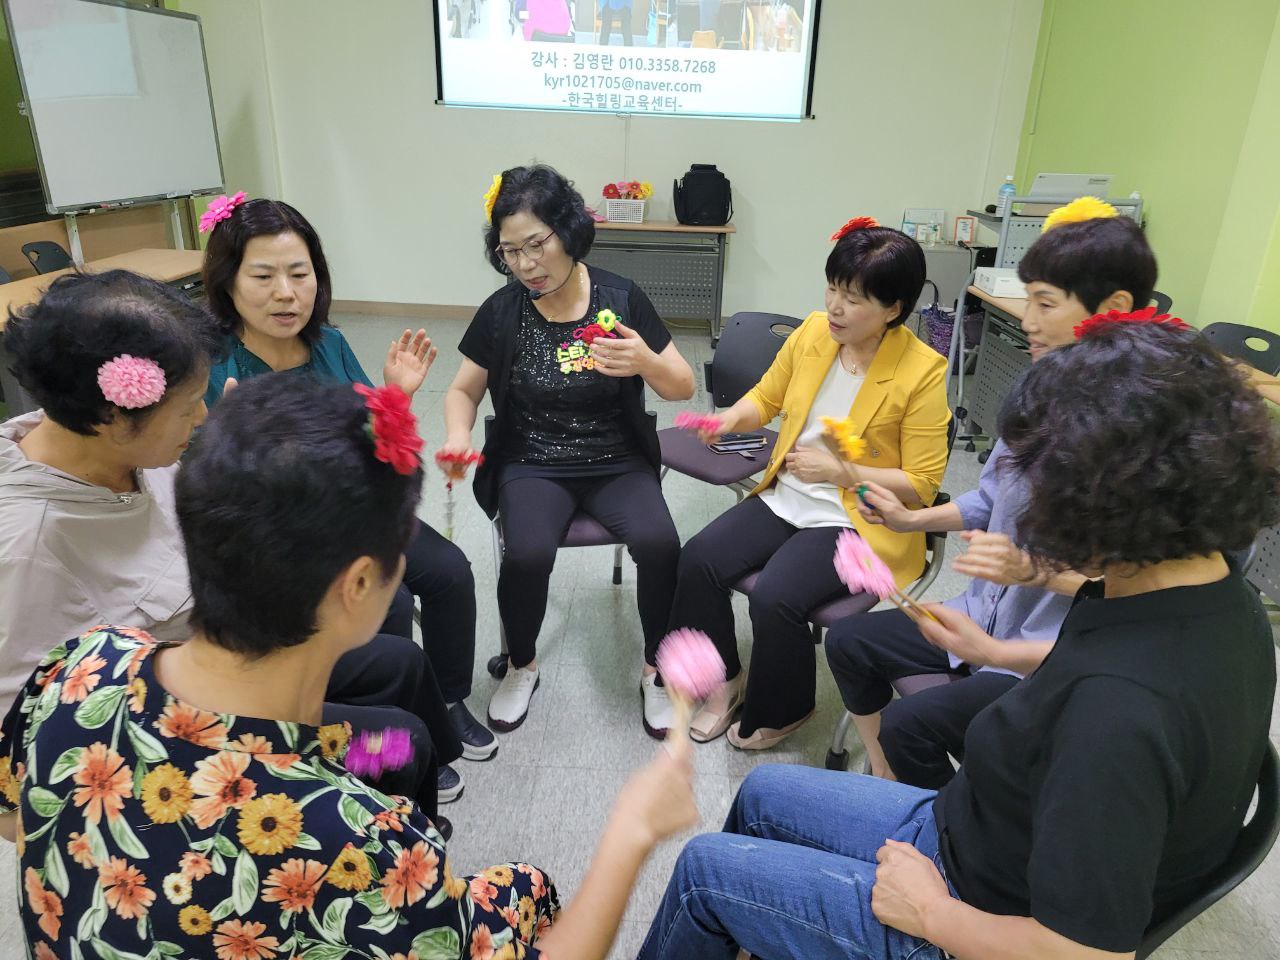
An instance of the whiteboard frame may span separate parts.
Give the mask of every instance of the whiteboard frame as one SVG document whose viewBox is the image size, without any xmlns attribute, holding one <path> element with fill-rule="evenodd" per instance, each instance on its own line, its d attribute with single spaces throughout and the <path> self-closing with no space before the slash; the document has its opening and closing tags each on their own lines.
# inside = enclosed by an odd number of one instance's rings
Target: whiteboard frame
<svg viewBox="0 0 1280 960">
<path fill-rule="evenodd" d="M 198 33 L 206 86 L 209 93 L 209 106 L 221 182 L 205 187 L 196 187 L 184 192 L 107 199 L 90 204 L 59 206 L 53 204 L 48 182 L 37 128 L 30 106 L 30 99 L 11 13 L 9 0 L 3 0 L 4 14 L 16 65 L 22 96 L 20 111 L 27 119 L 36 151 L 38 169 L 46 203 L 46 209 L 49 214 L 70 214 L 167 201 L 222 192 L 225 188 L 225 169 L 222 158 L 219 133 L 201 21 L 198 15 L 156 7 L 145 6 L 128 0 L 75 0 L 77 2 L 122 8 L 137 12 L 195 21 Z"/>
</svg>

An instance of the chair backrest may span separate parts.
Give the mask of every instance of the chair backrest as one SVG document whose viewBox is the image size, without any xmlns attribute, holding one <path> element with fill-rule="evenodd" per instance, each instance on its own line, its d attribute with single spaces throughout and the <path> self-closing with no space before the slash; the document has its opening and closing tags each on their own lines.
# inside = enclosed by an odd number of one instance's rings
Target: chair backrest
<svg viewBox="0 0 1280 960">
<path fill-rule="evenodd" d="M 1201 892 L 1187 905 L 1147 929 L 1135 960 L 1144 960 L 1178 930 L 1227 894 L 1251 874 L 1265 859 L 1280 832 L 1280 758 L 1274 744 L 1268 739 L 1258 779 L 1257 802 L 1253 816 L 1242 828 L 1227 860 L 1204 883 Z"/>
<path fill-rule="evenodd" d="M 71 267 L 73 263 L 71 256 L 57 243 L 53 241 L 42 240 L 27 243 L 22 246 L 22 251 L 38 274 L 43 274 Z"/>
<path fill-rule="evenodd" d="M 717 36 L 715 31 L 707 30 L 709 31 L 694 31 L 692 35 L 692 40 L 691 44 L 692 48 L 705 49 L 715 49 L 718 45 Z"/>
<path fill-rule="evenodd" d="M 1280 527 L 1268 527 L 1259 532 L 1249 553 L 1246 577 L 1262 594 L 1276 603 L 1280 603 Z"/>
<path fill-rule="evenodd" d="M 733 315 L 725 325 L 711 361 L 706 364 L 707 386 L 715 408 L 732 406 L 754 386 L 768 369 L 785 340 L 803 322 L 796 318 L 771 313 L 741 312 Z"/>
<path fill-rule="evenodd" d="M 1153 291 L 1152 296 L 1152 304 L 1156 306 L 1158 314 L 1168 314 L 1172 309 L 1173 301 L 1171 297 L 1159 291 Z"/>
<path fill-rule="evenodd" d="M 1259 370 L 1272 376 L 1280 375 L 1280 334 L 1251 326 L 1219 321 L 1203 328 L 1202 333 L 1217 349 L 1228 356 L 1243 360 Z"/>
</svg>

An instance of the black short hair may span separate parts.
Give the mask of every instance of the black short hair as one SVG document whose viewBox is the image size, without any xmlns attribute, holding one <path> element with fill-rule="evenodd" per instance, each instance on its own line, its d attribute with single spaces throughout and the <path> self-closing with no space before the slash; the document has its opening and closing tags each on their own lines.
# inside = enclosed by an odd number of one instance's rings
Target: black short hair
<svg viewBox="0 0 1280 960">
<path fill-rule="evenodd" d="M 1023 545 L 1043 567 L 1084 570 L 1110 566 L 1147 566 L 1161 561 L 1246 549 L 1261 529 L 1280 520 L 1280 441 L 1264 402 L 1247 383 L 1239 367 L 1215 351 L 1198 331 L 1161 324 L 1113 324 L 1046 355 L 1019 380 L 1006 400 L 998 423 L 1014 466 L 1025 474 L 1030 496 L 1017 524 Z"/>
<path fill-rule="evenodd" d="M 582 196 L 568 179 L 548 165 L 538 164 L 531 166 L 519 166 L 503 171 L 501 186 L 493 208 L 491 221 L 485 229 L 484 238 L 486 258 L 497 272 L 507 274 L 506 265 L 496 252 L 502 223 L 507 217 L 520 212 L 528 211 L 555 232 L 568 254 L 575 262 L 585 259 L 595 239 L 595 222 L 587 211 Z"/>
<path fill-rule="evenodd" d="M 207 377 L 211 360 L 221 353 L 221 337 L 208 310 L 171 286 L 127 271 L 115 270 L 99 274 L 70 273 L 55 280 L 39 301 L 11 311 L 2 339 L 13 360 L 13 373 L 23 388 L 37 401 L 51 421 L 80 435 L 91 436 L 118 413 L 139 429 L 160 405 L 136 409 L 117 408 L 106 400 L 97 381 L 98 369 L 106 362 L 123 354 L 154 360 L 164 372 L 167 392 L 195 377 Z"/>
<path fill-rule="evenodd" d="M 210 306 L 224 334 L 238 333 L 244 324 L 233 303 L 231 289 L 241 265 L 248 242 L 255 237 L 293 233 L 299 236 L 307 246 L 317 281 L 317 292 L 310 320 L 298 334 L 305 344 L 314 345 L 320 338 L 324 327 L 328 326 L 332 297 L 330 273 L 318 233 L 296 208 L 282 201 L 254 198 L 235 208 L 230 217 L 216 224 L 210 235 L 203 264 L 202 278 Z"/>
<path fill-rule="evenodd" d="M 1018 275 L 1024 284 L 1038 281 L 1051 284 L 1074 296 L 1092 313 L 1096 313 L 1103 301 L 1118 291 L 1128 291 L 1133 297 L 1135 309 L 1143 309 L 1151 301 L 1157 278 L 1157 261 L 1141 227 L 1129 217 L 1118 216 L 1065 224 L 1049 229 L 1026 251 L 1018 266 Z"/>
<path fill-rule="evenodd" d="M 220 647 L 254 657 L 304 642 L 315 632 L 317 608 L 337 576 L 360 556 L 372 556 L 391 577 L 414 531 L 423 470 L 405 476 L 375 458 L 365 400 L 348 385 L 319 382 L 286 374 L 267 374 L 240 385 L 217 404 L 177 477 L 177 512 L 188 559 L 193 599 L 192 624 Z"/>
<path fill-rule="evenodd" d="M 923 252 L 918 242 L 899 230 L 880 226 L 854 230 L 838 240 L 827 258 L 825 271 L 828 283 L 851 288 L 875 299 L 887 308 L 895 304 L 902 304 L 898 316 L 886 325 L 890 328 L 903 324 L 916 307 L 925 281 L 927 268 Z"/>
</svg>

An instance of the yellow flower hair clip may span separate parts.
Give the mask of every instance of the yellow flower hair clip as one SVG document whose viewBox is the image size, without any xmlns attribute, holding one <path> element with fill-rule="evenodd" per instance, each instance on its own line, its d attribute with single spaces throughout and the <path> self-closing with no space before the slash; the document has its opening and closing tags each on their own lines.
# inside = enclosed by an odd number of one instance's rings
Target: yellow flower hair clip
<svg viewBox="0 0 1280 960">
<path fill-rule="evenodd" d="M 824 440 L 833 451 L 847 461 L 855 461 L 865 456 L 868 450 L 868 442 L 854 431 L 850 420 L 823 416 L 820 420 L 824 429 Z"/>
<path fill-rule="evenodd" d="M 1042 233 L 1065 224 L 1100 219 L 1113 218 L 1119 215 L 1117 209 L 1110 204 L 1096 197 L 1084 196 L 1052 211 L 1046 218 L 1042 227 Z"/>
<path fill-rule="evenodd" d="M 492 224 L 492 213 L 502 186 L 503 178 L 501 174 L 494 174 L 491 186 L 484 196 L 483 202 L 486 215 L 486 221 Z"/>
</svg>

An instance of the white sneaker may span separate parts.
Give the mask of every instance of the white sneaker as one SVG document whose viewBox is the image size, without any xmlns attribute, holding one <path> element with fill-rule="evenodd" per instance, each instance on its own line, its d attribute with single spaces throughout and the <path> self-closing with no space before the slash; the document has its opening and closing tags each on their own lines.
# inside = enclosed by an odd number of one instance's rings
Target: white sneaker
<svg viewBox="0 0 1280 960">
<path fill-rule="evenodd" d="M 516 668 L 511 664 L 490 701 L 488 709 L 488 720 L 491 727 L 500 732 L 509 732 L 519 727 L 526 718 L 531 698 L 540 682 L 538 669 Z"/>
<path fill-rule="evenodd" d="M 643 706 L 643 723 L 646 733 L 652 738 L 660 740 L 665 738 L 674 721 L 674 708 L 666 688 L 657 684 L 657 673 L 641 676 L 641 691 Z"/>
</svg>

